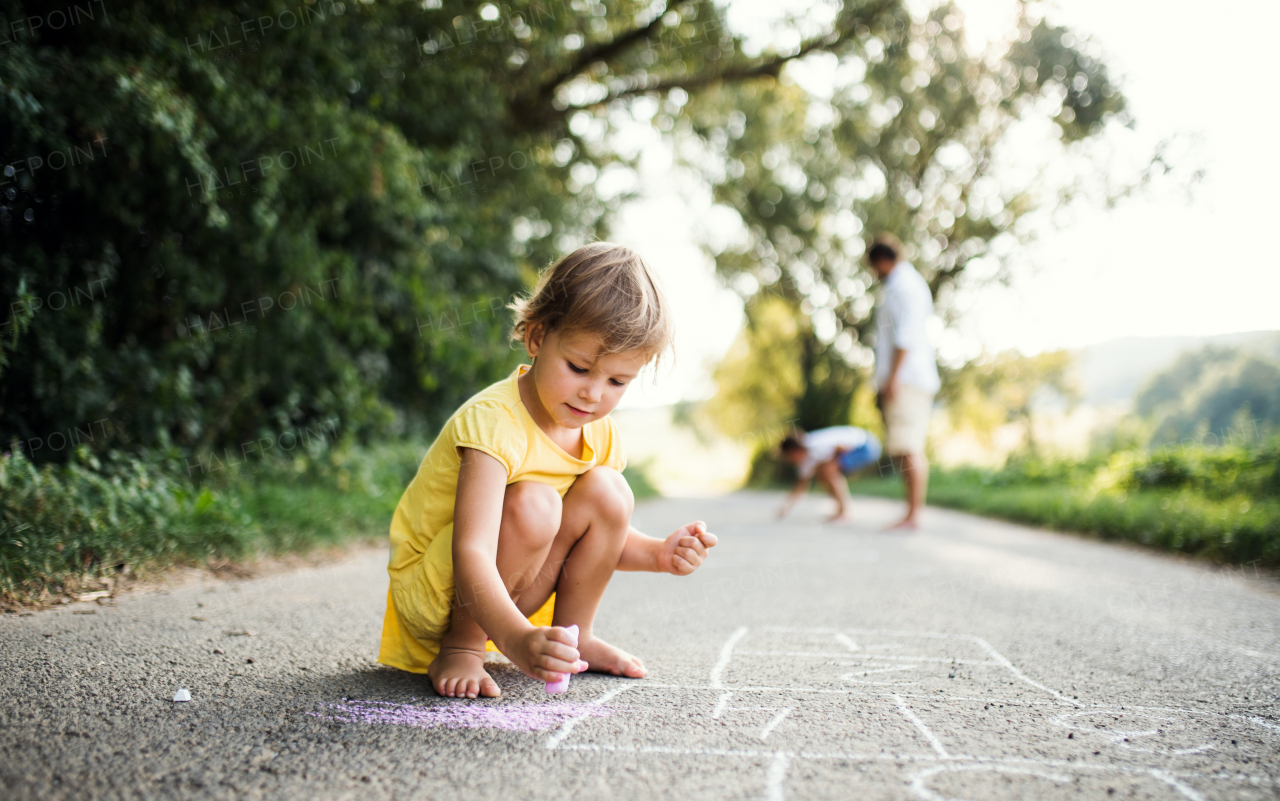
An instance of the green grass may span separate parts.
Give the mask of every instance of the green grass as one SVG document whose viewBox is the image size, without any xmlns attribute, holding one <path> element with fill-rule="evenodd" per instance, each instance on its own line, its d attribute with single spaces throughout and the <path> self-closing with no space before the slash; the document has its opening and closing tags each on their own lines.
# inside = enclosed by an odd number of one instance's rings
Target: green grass
<svg viewBox="0 0 1280 801">
<path fill-rule="evenodd" d="M 1091 535 L 1106 540 L 1120 540 L 1223 562 L 1280 567 L 1280 499 L 1235 492 L 1220 488 L 1211 494 L 1195 486 L 1097 489 L 1063 481 L 1045 482 L 1010 476 L 1008 471 L 993 473 L 973 469 L 935 470 L 930 477 L 928 503 L 1003 519 Z M 902 498 L 902 484 L 896 477 L 856 480 L 850 487 L 854 494 Z"/>
<path fill-rule="evenodd" d="M 10 604 L 37 603 L 54 595 L 88 587 L 124 572 L 142 573 L 180 564 L 200 565 L 290 553 L 301 553 L 360 540 L 385 538 L 397 502 L 416 471 L 428 445 L 419 441 L 337 452 L 321 452 L 288 461 L 262 461 L 203 476 L 203 486 L 194 486 L 182 469 L 188 462 L 168 454 L 141 459 L 118 456 L 106 462 L 83 452 L 71 465 L 38 468 L 19 455 L 0 456 L 0 601 Z M 641 464 L 623 471 L 638 500 L 658 495 Z"/>
</svg>

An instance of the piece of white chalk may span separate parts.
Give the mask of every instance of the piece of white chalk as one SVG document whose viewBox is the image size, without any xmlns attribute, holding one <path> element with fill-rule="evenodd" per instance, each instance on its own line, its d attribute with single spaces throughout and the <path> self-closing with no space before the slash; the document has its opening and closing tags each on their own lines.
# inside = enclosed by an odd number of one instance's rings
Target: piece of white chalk
<svg viewBox="0 0 1280 801">
<path fill-rule="evenodd" d="M 192 700 L 191 694 L 187 688 L 181 688 L 176 691 L 173 700 L 175 702 L 188 702 Z"/>
<path fill-rule="evenodd" d="M 567 691 L 569 684 L 571 674 L 565 673 L 562 679 L 552 682 L 547 682 L 545 687 L 546 693 L 557 694 Z M 575 648 L 577 646 L 579 629 L 577 625 L 571 625 L 565 628 L 571 634 Z"/>
</svg>

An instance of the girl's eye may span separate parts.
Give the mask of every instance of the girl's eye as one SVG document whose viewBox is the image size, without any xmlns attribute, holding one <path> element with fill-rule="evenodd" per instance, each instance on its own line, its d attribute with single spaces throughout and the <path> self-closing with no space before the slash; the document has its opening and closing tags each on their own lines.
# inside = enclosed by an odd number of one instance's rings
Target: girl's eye
<svg viewBox="0 0 1280 801">
<path fill-rule="evenodd" d="M 626 386 L 626 383 L 615 379 L 610 379 L 611 383 L 616 386 L 621 387 Z"/>
<path fill-rule="evenodd" d="M 584 374 L 588 372 L 587 368 L 580 367 L 576 365 L 571 362 L 568 362 L 570 369 L 574 372 L 578 374 Z"/>
</svg>

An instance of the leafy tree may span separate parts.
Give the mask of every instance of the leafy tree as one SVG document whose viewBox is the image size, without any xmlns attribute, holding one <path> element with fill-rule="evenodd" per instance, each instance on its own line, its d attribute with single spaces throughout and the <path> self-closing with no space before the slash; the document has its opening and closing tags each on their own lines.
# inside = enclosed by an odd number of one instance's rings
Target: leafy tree
<svg viewBox="0 0 1280 801">
<path fill-rule="evenodd" d="M 777 291 L 813 322 L 802 330 L 802 408 L 807 421 L 837 416 L 857 382 L 846 359 L 869 321 L 868 283 L 857 270 L 860 231 L 891 227 L 906 232 L 938 294 L 1034 203 L 1023 191 L 1005 195 L 987 182 L 1001 132 L 1020 116 L 1052 115 L 1066 141 L 1079 140 L 1124 106 L 1102 67 L 1051 27 L 1024 21 L 1024 47 L 991 62 L 966 53 L 954 9 L 915 20 L 897 0 L 845 6 L 793 48 L 754 54 L 713 2 L 515 0 L 502 6 L 447 0 L 311 1 L 126 0 L 88 6 L 97 15 L 56 21 L 44 3 L 0 0 L 0 18 L 22 21 L 0 66 L 0 148 L 8 168 L 0 219 L 0 293 L 7 309 L 0 349 L 0 438 L 27 442 L 107 418 L 111 434 L 83 444 L 205 453 L 339 420 L 342 433 L 365 436 L 438 422 L 472 391 L 505 373 L 516 358 L 504 339 L 500 306 L 555 255 L 607 230 L 608 215 L 625 197 L 631 153 L 616 134 L 639 118 L 713 156 L 704 165 L 718 197 L 745 221 L 746 245 L 719 254 L 719 269 Z M 830 99 L 812 96 L 786 80 L 788 63 L 834 57 L 851 73 Z M 65 457 L 46 447 L 36 459 Z"/>
<path fill-rule="evenodd" d="M 504 337 L 502 305 L 567 242 L 592 237 L 601 212 L 589 186 L 569 187 L 573 167 L 591 161 L 554 126 L 516 127 L 500 79 L 508 70 L 496 50 L 476 64 L 425 56 L 420 46 L 445 10 L 428 13 L 418 3 L 138 2 L 91 6 L 96 16 L 16 28 L 17 44 L 0 63 L 0 124 L 7 197 L 0 219 L 0 283 L 9 313 L 0 397 L 0 432 L 42 459 L 64 457 L 71 449 L 32 447 L 53 434 L 108 419 L 111 445 L 196 451 L 253 443 L 299 426 L 315 429 L 336 418 L 346 435 L 437 422 L 477 387 L 502 375 L 515 359 Z M 5 20 L 48 19 L 42 4 L 7 1 L 0 4 Z"/>
<path fill-rule="evenodd" d="M 766 299 L 748 316 L 746 324 L 725 356 L 716 367 L 713 376 L 716 383 L 725 388 L 709 401 L 700 416 L 708 418 L 722 433 L 735 438 L 749 437 L 760 432 L 784 430 L 793 421 L 792 414 L 802 388 L 798 352 L 801 336 L 799 328 L 808 321 L 797 317 L 790 305 L 778 299 Z M 768 381 L 755 380 L 759 375 L 768 376 Z"/>
<path fill-rule="evenodd" d="M 926 278 L 945 319 L 953 317 L 952 294 L 963 275 L 986 280 L 1008 277 L 1008 243 L 1024 233 L 1018 222 L 1033 211 L 1061 200 L 1050 185 L 1013 179 L 1003 169 L 1009 133 L 1017 126 L 1041 131 L 1047 149 L 1064 150 L 1098 133 L 1108 122 L 1126 123 L 1125 101 L 1105 67 L 1083 41 L 1035 16 L 1037 7 L 1024 4 L 1016 41 L 1002 53 L 972 54 L 965 43 L 960 11 L 948 3 L 918 17 L 896 3 L 868 18 L 843 10 L 834 29 L 799 47 L 828 50 L 834 77 L 829 95 L 807 92 L 781 74 L 780 79 L 724 86 L 694 98 L 686 112 L 689 161 L 712 183 L 717 201 L 741 217 L 739 240 L 715 253 L 717 268 L 746 299 L 764 293 L 785 298 L 811 321 L 802 347 L 803 389 L 796 405 L 809 426 L 846 422 L 862 367 L 871 362 L 867 344 L 874 318 L 873 280 L 862 262 L 865 236 L 881 231 L 897 232 L 907 244 L 907 254 Z"/>
</svg>

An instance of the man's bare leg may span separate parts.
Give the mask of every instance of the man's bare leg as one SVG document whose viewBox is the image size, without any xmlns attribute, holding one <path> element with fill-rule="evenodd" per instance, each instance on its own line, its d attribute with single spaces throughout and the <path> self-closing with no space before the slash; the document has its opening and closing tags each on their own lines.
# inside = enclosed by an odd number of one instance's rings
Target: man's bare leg
<svg viewBox="0 0 1280 801">
<path fill-rule="evenodd" d="M 920 528 L 919 517 L 925 501 L 928 478 L 928 464 L 924 453 L 918 454 L 906 454 L 901 457 L 901 469 L 904 479 L 907 508 L 906 515 L 902 520 L 890 527 L 891 529 L 914 530 Z"/>
<path fill-rule="evenodd" d="M 562 510 L 558 493 L 548 485 L 535 482 L 518 482 L 507 487 L 504 499 L 496 565 L 505 585 L 502 590 L 515 599 L 537 580 L 537 572 L 544 564 L 560 524 Z M 428 674 L 437 693 L 447 697 L 497 697 L 501 691 L 483 667 L 487 636 L 470 611 L 455 599 L 450 628 L 442 640 L 439 654 L 429 667 Z M 477 594 L 480 601 L 498 588 Z"/>
<path fill-rule="evenodd" d="M 821 484 L 836 502 L 837 508 L 835 512 L 826 522 L 841 522 L 849 520 L 848 509 L 849 500 L 847 480 L 834 459 L 820 465 L 816 471 L 816 476 Z"/>
</svg>

